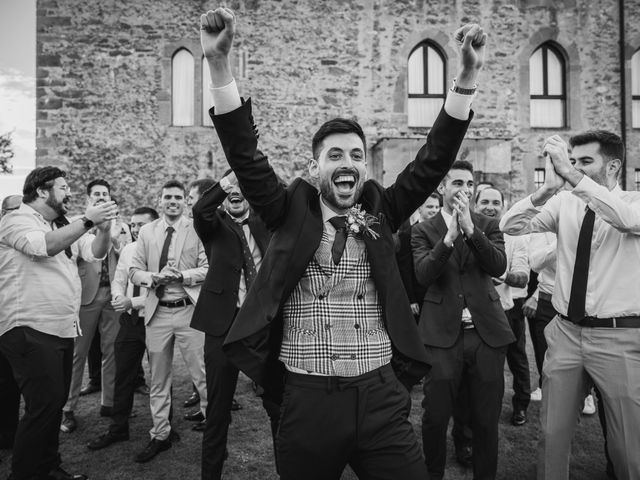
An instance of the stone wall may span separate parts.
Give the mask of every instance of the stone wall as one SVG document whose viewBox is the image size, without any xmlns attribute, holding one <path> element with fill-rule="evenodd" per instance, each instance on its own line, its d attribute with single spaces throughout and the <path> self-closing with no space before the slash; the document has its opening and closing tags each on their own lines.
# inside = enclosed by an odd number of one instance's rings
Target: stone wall
<svg viewBox="0 0 640 480">
<path fill-rule="evenodd" d="M 413 142 L 427 130 L 406 127 L 406 60 L 413 46 L 428 37 L 441 44 L 447 56 L 447 78 L 456 73 L 456 47 L 450 34 L 464 22 L 480 22 L 490 34 L 490 45 L 474 108 L 476 114 L 461 156 L 480 158 L 478 179 L 494 181 L 512 201 L 533 190 L 533 169 L 543 165 L 539 153 L 545 137 L 557 133 L 565 136 L 589 128 L 607 128 L 620 132 L 621 114 L 618 0 L 561 0 L 456 0 L 237 0 L 226 3 L 238 12 L 237 52 L 246 52 L 246 69 L 238 80 L 243 96 L 252 96 L 262 149 L 270 156 L 277 172 L 287 179 L 305 174 L 313 131 L 324 121 L 334 116 L 354 116 L 364 126 L 370 148 L 392 139 Z M 159 187 L 165 179 L 177 178 L 186 182 L 208 174 L 217 178 L 227 167 L 214 131 L 210 126 L 176 127 L 170 126 L 170 58 L 175 46 L 188 45 L 196 60 L 196 102 L 200 97 L 199 15 L 218 2 L 193 0 L 38 0 L 37 113 L 37 164 L 59 164 L 70 171 L 70 182 L 77 193 L 95 176 L 110 179 L 126 213 L 138 205 L 155 203 Z M 554 40 L 566 51 L 569 73 L 568 127 L 559 131 L 529 128 L 528 63 L 530 54 L 545 40 Z M 625 1 L 627 95 L 630 99 L 629 59 L 640 44 L 640 25 L 631 21 L 640 17 L 640 0 Z M 414 151 L 411 146 L 370 155 L 369 171 L 382 181 L 385 170 L 397 168 L 412 158 L 388 158 L 391 153 Z M 634 188 L 632 171 L 640 166 L 638 159 L 640 132 L 627 128 L 629 190 Z M 480 156 L 470 145 L 483 145 Z M 630 101 L 627 101 L 627 122 L 630 126 Z M 492 165 L 491 151 L 499 154 Z M 77 195 L 76 206 L 85 200 Z"/>
</svg>

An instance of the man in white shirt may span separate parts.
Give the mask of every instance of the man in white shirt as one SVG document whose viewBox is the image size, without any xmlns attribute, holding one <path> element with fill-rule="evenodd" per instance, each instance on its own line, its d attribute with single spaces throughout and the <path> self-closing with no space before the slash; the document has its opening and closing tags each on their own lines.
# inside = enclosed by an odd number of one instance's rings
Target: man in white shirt
<svg viewBox="0 0 640 480">
<path fill-rule="evenodd" d="M 538 479 L 568 479 L 571 438 L 580 413 L 589 375 L 601 393 L 604 401 L 609 451 L 617 478 L 627 480 L 640 478 L 640 297 L 637 290 L 637 280 L 640 269 L 640 192 L 623 192 L 616 182 L 624 164 L 624 146 L 619 136 L 599 129 L 570 138 L 571 155 L 565 142 L 557 135 L 548 138 L 543 149 L 546 157 L 545 182 L 535 193 L 515 204 L 502 220 L 501 226 L 505 233 L 516 235 L 548 231 L 557 233 L 557 270 L 552 302 L 558 314 L 544 330 L 548 346 L 543 369 L 542 404 L 541 419 L 543 432 L 538 467 Z"/>
<path fill-rule="evenodd" d="M 145 225 L 159 218 L 158 212 L 149 207 L 140 207 L 135 210 L 131 218 L 131 234 L 134 241 L 123 247 L 111 286 L 113 299 L 111 303 L 115 311 L 120 314 L 119 322 L 120 326 L 114 345 L 114 352 L 116 369 L 115 376 L 113 412 L 111 418 L 112 422 L 107 432 L 87 444 L 88 449 L 98 450 L 117 442 L 129 440 L 129 426 L 128 419 L 132 409 L 134 394 L 137 385 L 139 366 L 146 348 L 145 343 L 144 306 L 147 293 L 147 288 L 135 286 L 127 280 L 132 263 L 132 258 L 137 247 L 137 240 L 140 229 Z"/>
<path fill-rule="evenodd" d="M 83 217 L 69 223 L 65 216 L 71 195 L 65 172 L 55 167 L 48 166 L 34 169 L 26 178 L 23 190 L 23 203 L 19 209 L 2 218 L 0 222 L 0 290 L 0 352 L 7 359 L 25 402 L 25 413 L 19 423 L 15 438 L 12 463 L 12 478 L 19 479 L 35 478 L 84 479 L 85 475 L 71 475 L 61 470 L 58 449 L 58 433 L 64 404 L 67 398 L 71 376 L 74 337 L 78 334 L 78 314 L 80 306 L 80 280 L 76 262 L 80 257 L 88 261 L 95 261 L 105 257 L 110 240 L 110 222 L 115 216 L 116 206 L 111 202 L 88 206 Z M 97 228 L 97 235 L 86 234 L 95 224 Z"/>
</svg>

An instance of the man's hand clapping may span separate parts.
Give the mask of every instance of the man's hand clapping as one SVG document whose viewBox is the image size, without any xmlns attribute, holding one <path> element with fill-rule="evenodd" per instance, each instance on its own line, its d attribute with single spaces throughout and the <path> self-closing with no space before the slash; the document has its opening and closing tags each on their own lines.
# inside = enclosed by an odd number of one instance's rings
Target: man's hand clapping
<svg viewBox="0 0 640 480">
<path fill-rule="evenodd" d="M 116 219 L 118 208 L 114 201 L 109 201 L 107 202 L 100 203 L 93 205 L 89 205 L 85 212 L 85 216 L 95 224 L 97 228 L 108 233 L 111 227 L 111 220 Z"/>
</svg>

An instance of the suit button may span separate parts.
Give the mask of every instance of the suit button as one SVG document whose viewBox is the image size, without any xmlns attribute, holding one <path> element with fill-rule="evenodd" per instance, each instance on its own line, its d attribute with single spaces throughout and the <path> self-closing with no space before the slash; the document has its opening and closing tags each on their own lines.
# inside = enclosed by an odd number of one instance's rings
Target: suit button
<svg viewBox="0 0 640 480">
<path fill-rule="evenodd" d="M 336 354 L 332 354 L 330 358 L 332 358 L 330 359 L 334 361 L 338 360 L 339 356 Z"/>
<path fill-rule="evenodd" d="M 361 294 L 359 294 L 357 297 L 358 300 L 361 300 L 365 297 Z"/>
<path fill-rule="evenodd" d="M 318 300 L 322 300 L 324 299 L 324 295 L 322 294 L 318 295 Z"/>
<path fill-rule="evenodd" d="M 325 330 L 329 330 L 331 329 L 331 325 L 330 324 L 326 324 L 325 326 Z"/>
<path fill-rule="evenodd" d="M 357 359 L 356 358 L 356 355 L 355 354 L 351 354 L 350 358 L 353 360 Z"/>
<path fill-rule="evenodd" d="M 463 295 L 461 294 L 456 295 L 459 297 L 457 298 L 463 298 Z"/>
<path fill-rule="evenodd" d="M 356 329 L 360 329 L 360 325 L 358 324 L 354 324 L 354 328 Z"/>
</svg>

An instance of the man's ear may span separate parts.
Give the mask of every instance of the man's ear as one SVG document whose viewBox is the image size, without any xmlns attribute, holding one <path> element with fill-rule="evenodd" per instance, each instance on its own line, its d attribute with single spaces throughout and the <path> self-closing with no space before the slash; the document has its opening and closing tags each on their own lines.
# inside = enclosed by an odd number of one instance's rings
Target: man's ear
<svg viewBox="0 0 640 480">
<path fill-rule="evenodd" d="M 608 174 L 610 172 L 613 176 L 617 178 L 619 175 L 621 170 L 622 164 L 621 160 L 619 159 L 612 159 L 607 162 L 607 170 Z"/>
<path fill-rule="evenodd" d="M 38 188 L 36 189 L 39 198 L 46 199 L 49 192 L 47 189 L 42 188 Z"/>
<path fill-rule="evenodd" d="M 318 178 L 319 176 L 319 164 L 317 160 L 313 159 L 312 158 L 309 162 L 308 167 L 308 171 L 311 178 Z"/>
<path fill-rule="evenodd" d="M 444 188 L 445 188 L 444 184 L 444 180 L 438 185 L 437 190 L 440 195 L 444 197 Z"/>
</svg>

